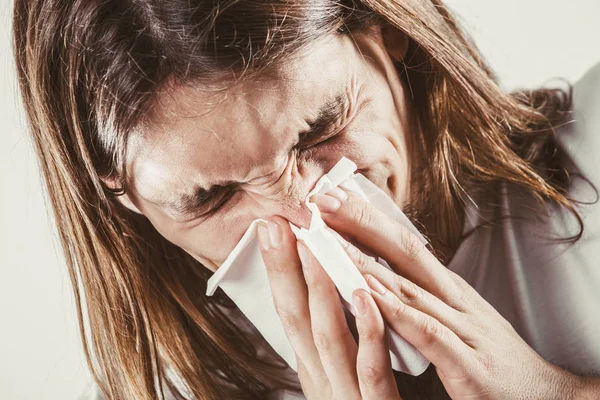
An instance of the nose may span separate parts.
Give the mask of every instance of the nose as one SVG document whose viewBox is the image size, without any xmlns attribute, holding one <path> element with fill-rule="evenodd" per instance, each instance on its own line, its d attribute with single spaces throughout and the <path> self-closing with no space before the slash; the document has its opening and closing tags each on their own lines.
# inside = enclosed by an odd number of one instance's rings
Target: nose
<svg viewBox="0 0 600 400">
<path fill-rule="evenodd" d="M 287 182 L 286 190 L 281 191 L 279 195 L 270 199 L 266 205 L 267 214 L 280 216 L 297 226 L 307 228 L 309 227 L 312 213 L 306 205 L 305 201 L 308 194 L 315 185 L 320 176 L 314 174 L 306 177 L 298 176 L 294 177 Z"/>
<path fill-rule="evenodd" d="M 314 187 L 319 178 L 324 174 L 322 167 L 315 165 L 309 167 L 305 166 L 296 168 L 291 168 L 289 173 L 285 173 L 277 184 L 277 190 L 269 195 L 264 195 L 260 202 L 263 204 L 260 218 L 264 218 L 276 215 L 281 216 L 297 226 L 307 228 L 309 227 L 312 213 L 305 204 L 305 200 L 308 194 Z"/>
<path fill-rule="evenodd" d="M 286 219 L 290 222 L 299 227 L 309 228 L 312 213 L 311 212 L 306 205 L 304 199 L 307 196 L 304 196 L 301 201 L 286 201 L 282 202 L 277 211 L 274 215 L 279 215 Z"/>
</svg>

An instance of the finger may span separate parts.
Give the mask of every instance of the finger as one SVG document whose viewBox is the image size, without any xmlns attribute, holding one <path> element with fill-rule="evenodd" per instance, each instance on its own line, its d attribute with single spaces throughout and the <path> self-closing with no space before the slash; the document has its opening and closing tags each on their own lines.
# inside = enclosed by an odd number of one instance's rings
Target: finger
<svg viewBox="0 0 600 400">
<path fill-rule="evenodd" d="M 469 364 L 473 365 L 474 350 L 466 344 L 451 330 L 436 319 L 404 303 L 396 296 L 388 290 L 382 293 L 372 290 L 372 295 L 389 327 L 409 342 L 437 367 L 445 371 L 465 371 Z"/>
<path fill-rule="evenodd" d="M 353 302 L 356 312 L 356 320 L 359 339 L 357 362 L 357 373 L 359 382 L 360 392 L 364 400 L 385 399 L 400 399 L 399 393 L 392 370 L 390 357 L 383 319 L 372 297 L 367 291 L 360 289 L 353 292 Z"/>
<path fill-rule="evenodd" d="M 274 304 L 284 329 L 292 347 L 311 375 L 314 382 L 323 385 L 327 384 L 325 375 L 318 352 L 313 341 L 308 299 L 308 293 L 296 247 L 296 239 L 286 220 L 280 217 L 271 217 L 266 224 L 262 223 L 257 226 L 262 256 L 267 268 L 267 273 L 271 288 Z"/>
<path fill-rule="evenodd" d="M 470 325 L 468 320 L 463 313 L 455 309 L 409 280 L 399 275 L 380 264 L 373 258 L 366 255 L 353 245 L 346 241 L 345 243 L 340 240 L 346 252 L 357 267 L 371 288 L 375 290 L 380 289 L 375 286 L 383 282 L 385 290 L 389 290 L 399 298 L 403 303 L 407 304 L 416 309 L 433 317 L 445 325 L 452 330 L 462 339 L 468 340 L 473 336 L 469 329 Z M 368 278 L 373 276 L 375 279 Z"/>
<path fill-rule="evenodd" d="M 391 219 L 372 205 L 354 193 L 339 188 L 324 195 L 315 195 L 311 199 L 319 208 L 326 223 L 333 229 L 350 238 L 387 261 L 395 271 L 409 279 L 436 296 L 452 304 L 460 298 L 457 286 L 447 273 L 447 269 L 430 253 L 422 242 L 404 226 Z"/>
<path fill-rule="evenodd" d="M 328 399 L 333 398 L 331 390 L 331 386 L 328 381 L 324 384 L 318 384 L 314 382 L 311 375 L 308 371 L 306 366 L 302 362 L 302 361 L 299 357 L 297 360 L 298 373 L 298 377 L 301 384 L 303 393 L 307 399 L 314 399 L 321 398 Z"/>
<path fill-rule="evenodd" d="M 430 312 L 425 306 L 419 305 L 421 299 L 427 300 L 430 294 L 410 281 L 403 278 L 381 264 L 371 255 L 366 253 L 360 248 L 356 246 L 334 230 L 328 227 L 328 231 L 334 235 L 342 245 L 346 252 L 362 274 L 370 274 L 374 276 L 381 282 L 386 283 L 387 288 L 391 290 L 404 302 L 434 317 L 453 329 L 461 338 L 468 337 L 471 331 L 467 322 L 462 318 L 464 314 L 471 314 L 477 318 L 482 316 L 497 317 L 498 313 L 474 288 L 459 275 L 450 269 L 446 271 L 461 293 L 461 300 L 452 306 L 442 302 L 446 306 L 450 307 L 451 311 L 445 308 L 439 308 L 437 312 Z M 456 315 L 455 321 L 446 321 L 447 317 Z M 433 302 L 439 303 L 439 299 L 434 296 Z M 415 290 L 425 291 L 425 296 L 421 296 L 420 292 Z"/>
<path fill-rule="evenodd" d="M 321 362 L 329 380 L 334 394 L 339 398 L 350 399 L 358 398 L 359 394 L 358 382 L 355 369 L 357 352 L 357 345 L 348 327 L 338 292 L 335 286 L 316 258 L 302 242 L 298 241 L 297 247 L 303 267 L 305 279 L 308 287 L 310 312 L 314 341 L 321 359 Z"/>
<path fill-rule="evenodd" d="M 355 241 L 352 245 L 364 254 L 372 258 L 376 259 L 378 256 L 377 254 L 371 252 L 370 250 L 359 243 Z M 350 238 L 346 238 L 336 231 L 330 227 L 326 225 L 325 224 L 325 229 L 332 233 L 340 242 L 342 244 L 345 246 L 349 242 Z"/>
<path fill-rule="evenodd" d="M 498 316 L 500 315 L 497 310 L 482 297 L 473 286 L 472 286 L 458 274 L 451 270 L 447 270 L 449 274 L 463 294 L 463 302 L 466 307 L 466 311 L 478 317 L 482 315 L 486 315 L 492 317 Z"/>
</svg>

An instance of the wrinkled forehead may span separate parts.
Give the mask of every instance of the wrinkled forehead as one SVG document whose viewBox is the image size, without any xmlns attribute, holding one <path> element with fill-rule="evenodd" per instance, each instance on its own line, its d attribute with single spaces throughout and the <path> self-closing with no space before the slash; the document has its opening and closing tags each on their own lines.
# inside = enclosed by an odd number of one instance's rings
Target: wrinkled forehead
<svg viewBox="0 0 600 400">
<path fill-rule="evenodd" d="M 271 112 L 281 113 L 282 109 L 277 107 L 285 105 L 286 109 L 305 108 L 319 98 L 327 97 L 334 88 L 336 83 L 344 79 L 352 65 L 348 58 L 351 42 L 346 36 L 331 36 L 305 47 L 274 67 L 267 70 L 261 75 L 250 74 L 250 79 L 239 78 L 225 79 L 220 82 L 196 82 L 185 85 L 168 85 L 159 95 L 155 105 L 146 119 L 143 129 L 148 133 L 155 133 L 189 118 L 202 119 L 207 123 L 251 113 L 256 113 L 262 116 Z"/>
<path fill-rule="evenodd" d="M 137 133 L 132 137 L 128 153 L 128 169 L 135 191 L 143 197 L 154 198 L 166 189 L 186 191 L 190 176 L 195 176 L 196 185 L 205 187 L 223 180 L 247 180 L 262 172 L 251 170 L 264 159 L 275 156 L 278 149 L 285 146 L 292 136 L 305 126 L 307 121 L 315 118 L 322 103 L 338 93 L 348 80 L 349 75 L 354 67 L 350 57 L 353 49 L 351 41 L 344 37 L 331 37 L 307 47 L 267 75 L 244 81 L 232 86 L 216 82 L 210 85 L 192 84 L 170 87 L 161 93 L 153 110 Z M 224 166 L 232 167 L 224 170 Z"/>
</svg>

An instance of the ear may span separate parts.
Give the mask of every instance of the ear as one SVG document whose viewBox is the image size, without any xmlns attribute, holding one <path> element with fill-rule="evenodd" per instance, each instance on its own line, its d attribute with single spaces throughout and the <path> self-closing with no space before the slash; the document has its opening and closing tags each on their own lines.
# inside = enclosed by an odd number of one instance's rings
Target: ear
<svg viewBox="0 0 600 400">
<path fill-rule="evenodd" d="M 409 39 L 406 34 L 397 28 L 387 23 L 381 24 L 381 34 L 384 45 L 393 62 L 399 62 L 404 60 L 408 51 L 409 43 Z"/>
<path fill-rule="evenodd" d="M 117 196 L 116 197 L 117 201 L 118 201 L 130 210 L 139 214 L 143 214 L 142 213 L 139 209 L 133 202 L 127 193 L 125 193 L 125 194 Z"/>
<path fill-rule="evenodd" d="M 116 195 L 114 196 L 117 200 L 119 202 L 123 205 L 128 209 L 134 212 L 140 214 L 144 214 L 140 210 L 135 204 L 132 198 L 128 193 L 125 193 L 121 195 Z M 112 179 L 103 179 L 102 180 L 107 187 L 114 189 L 118 187 L 117 183 Z"/>
</svg>

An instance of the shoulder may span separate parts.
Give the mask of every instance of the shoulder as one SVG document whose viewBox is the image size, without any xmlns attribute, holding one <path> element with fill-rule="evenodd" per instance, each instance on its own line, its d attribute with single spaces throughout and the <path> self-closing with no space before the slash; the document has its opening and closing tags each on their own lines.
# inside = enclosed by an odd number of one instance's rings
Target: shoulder
<svg viewBox="0 0 600 400">
<path fill-rule="evenodd" d="M 600 150 L 598 146 L 600 143 L 600 62 L 592 68 L 578 81 L 573 85 L 573 103 L 575 122 L 575 126 L 579 136 L 584 136 L 586 140 L 596 144 L 595 150 Z"/>
<path fill-rule="evenodd" d="M 596 127 L 600 126 L 600 116 L 598 112 L 600 105 L 600 62 L 594 66 L 578 81 L 574 84 L 574 105 L 576 114 L 584 112 L 588 121 L 596 123 Z"/>
<path fill-rule="evenodd" d="M 573 86 L 573 122 L 567 124 L 560 129 L 558 139 L 561 145 L 573 163 L 577 171 L 583 174 L 588 179 L 596 185 L 600 184 L 600 169 L 598 165 L 600 158 L 600 63 L 593 67 L 579 80 Z"/>
</svg>

